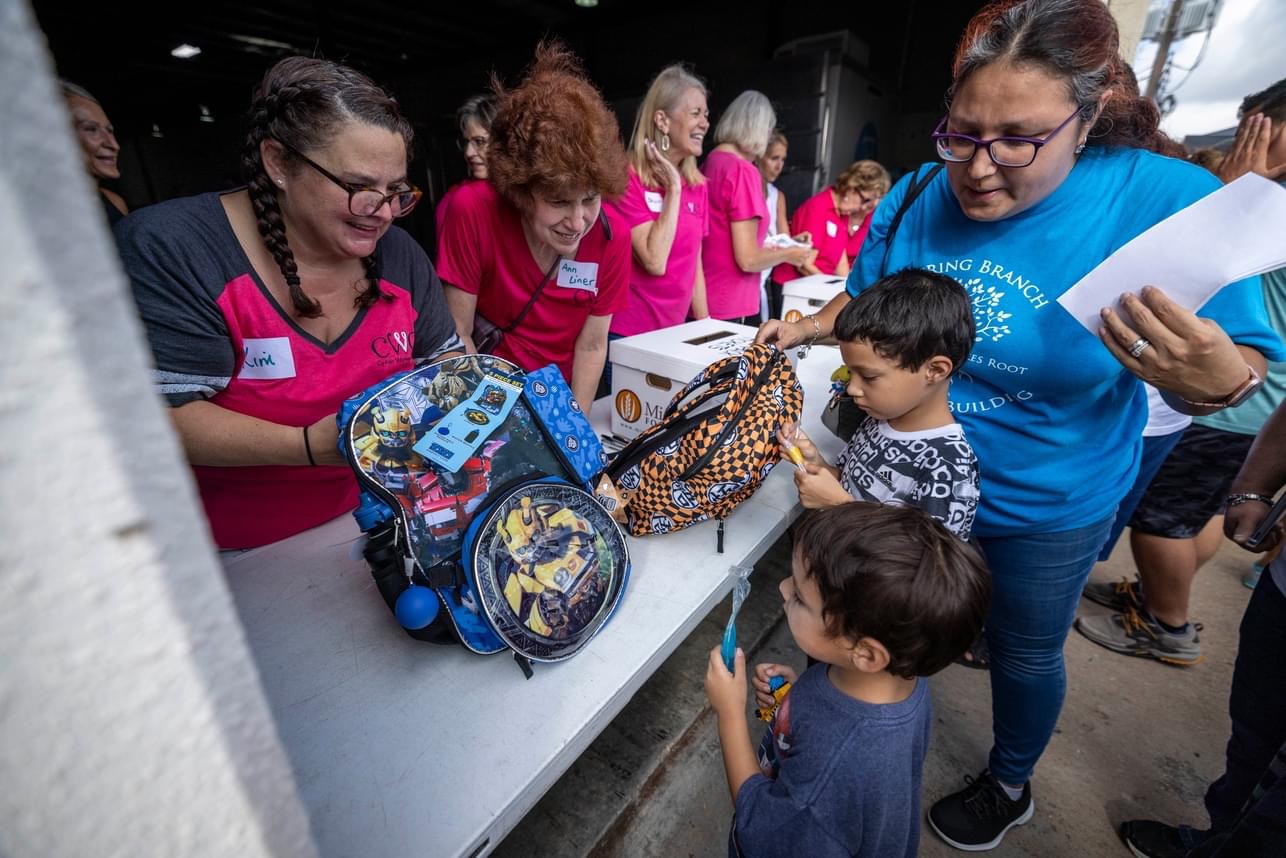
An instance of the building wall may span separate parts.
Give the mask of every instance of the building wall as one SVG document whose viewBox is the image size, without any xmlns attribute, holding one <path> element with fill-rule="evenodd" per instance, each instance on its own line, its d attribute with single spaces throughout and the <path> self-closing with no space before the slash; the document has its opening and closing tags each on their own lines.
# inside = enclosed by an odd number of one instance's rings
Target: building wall
<svg viewBox="0 0 1286 858">
<path fill-rule="evenodd" d="M 0 321 L 0 734 L 0 853 L 8 858 L 75 856 L 308 856 L 316 853 L 303 811 L 176 440 L 148 378 L 149 357 L 97 198 L 86 177 L 44 45 L 24 0 L 0 0 Z"/>
<path fill-rule="evenodd" d="M 1150 0 L 1106 0 L 1107 4 L 1115 17 L 1120 31 L 1121 54 L 1127 63 L 1133 63 L 1144 24 Z"/>
</svg>

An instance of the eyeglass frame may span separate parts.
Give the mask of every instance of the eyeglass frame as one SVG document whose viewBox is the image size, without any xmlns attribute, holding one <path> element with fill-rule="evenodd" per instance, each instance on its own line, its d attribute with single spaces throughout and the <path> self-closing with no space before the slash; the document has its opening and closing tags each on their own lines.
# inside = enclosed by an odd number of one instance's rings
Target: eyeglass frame
<svg viewBox="0 0 1286 858">
<path fill-rule="evenodd" d="M 390 211 L 393 211 L 391 203 L 397 197 L 410 193 L 414 195 L 414 200 L 410 206 L 403 207 L 393 214 L 393 219 L 404 217 L 414 209 L 423 195 L 422 190 L 408 182 L 407 189 L 387 194 L 376 188 L 345 182 L 290 145 L 278 140 L 277 141 L 281 146 L 303 161 L 330 181 L 348 193 L 348 207 L 351 214 L 360 217 L 368 217 L 373 215 L 386 205 L 390 205 Z M 368 212 L 360 213 L 354 210 L 353 201 L 356 195 L 363 192 L 376 193 L 383 197 L 382 201 Z"/>
<path fill-rule="evenodd" d="M 480 152 L 486 149 L 489 145 L 491 141 L 489 136 L 485 137 L 476 136 L 466 138 L 462 137 L 456 139 L 456 147 L 463 153 L 467 151 L 468 147 L 472 144 Z"/>
<path fill-rule="evenodd" d="M 989 158 L 996 166 L 1014 169 L 1020 169 L 1032 165 L 1043 146 L 1048 143 L 1078 116 L 1084 111 L 1079 106 L 1070 116 L 1043 138 L 1019 136 L 1004 136 L 988 139 L 983 139 L 959 132 L 947 133 L 942 131 L 950 117 L 949 113 L 942 118 L 931 135 L 938 157 L 949 163 L 967 163 L 975 157 L 979 146 L 985 149 Z M 1001 163 L 994 155 L 991 148 L 992 144 L 1003 141 L 1011 141 L 1032 144 L 1034 148 L 1031 160 L 1024 164 L 1018 165 Z M 950 137 L 963 138 L 974 144 L 974 150 L 967 158 L 954 159 L 944 156 L 938 144 L 940 140 Z"/>
</svg>

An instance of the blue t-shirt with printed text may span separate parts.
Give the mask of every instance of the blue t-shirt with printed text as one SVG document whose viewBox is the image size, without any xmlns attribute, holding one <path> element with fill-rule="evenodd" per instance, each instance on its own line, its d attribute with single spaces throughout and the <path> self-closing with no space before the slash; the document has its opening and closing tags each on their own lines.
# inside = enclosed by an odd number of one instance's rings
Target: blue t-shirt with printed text
<svg viewBox="0 0 1286 858">
<path fill-rule="evenodd" d="M 973 353 L 951 382 L 950 404 L 978 456 L 982 495 L 973 533 L 981 537 L 1070 530 L 1111 516 L 1136 475 L 1147 411 L 1145 389 L 1056 299 L 1112 253 L 1150 227 L 1220 187 L 1218 179 L 1200 167 L 1138 149 L 1090 147 L 1052 194 L 1031 208 L 1000 221 L 980 222 L 966 218 L 949 186 L 946 170 L 940 171 L 904 214 L 888 254 L 888 272 L 914 265 L 957 278 L 972 301 L 977 331 Z M 1252 346 L 1272 360 L 1286 359 L 1286 349 L 1267 321 L 1257 276 L 1224 287 L 1199 313 L 1218 322 L 1236 343 Z M 911 179 L 908 175 L 881 202 L 846 288 L 853 296 L 880 277 L 888 228 Z M 1121 283 L 1121 291 L 1139 291 L 1145 283 Z"/>
</svg>

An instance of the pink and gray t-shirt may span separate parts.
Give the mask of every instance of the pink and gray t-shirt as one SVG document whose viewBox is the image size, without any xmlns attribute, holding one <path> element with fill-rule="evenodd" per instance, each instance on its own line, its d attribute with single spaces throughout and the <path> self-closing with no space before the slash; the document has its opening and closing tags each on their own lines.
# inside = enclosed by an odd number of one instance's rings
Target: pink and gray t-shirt
<svg viewBox="0 0 1286 858">
<path fill-rule="evenodd" d="M 441 285 L 422 248 L 407 234 L 395 226 L 379 241 L 377 274 L 385 299 L 359 311 L 347 330 L 331 344 L 321 342 L 298 327 L 260 281 L 235 236 L 217 192 L 170 201 L 143 209 L 123 221 L 115 233 L 153 353 L 157 388 L 173 408 L 203 398 L 227 409 L 279 424 L 303 427 L 337 411 L 343 400 L 397 372 L 461 347 L 443 297 Z M 343 467 L 261 466 L 233 467 L 192 467 L 216 543 L 221 548 L 248 548 L 285 538 L 353 509 L 358 499 L 352 471 Z"/>
</svg>

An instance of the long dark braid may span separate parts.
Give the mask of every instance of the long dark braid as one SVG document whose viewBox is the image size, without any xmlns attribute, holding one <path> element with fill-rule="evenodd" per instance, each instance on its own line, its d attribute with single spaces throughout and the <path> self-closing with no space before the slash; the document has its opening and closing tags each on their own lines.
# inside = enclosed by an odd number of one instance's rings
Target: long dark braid
<svg viewBox="0 0 1286 858">
<path fill-rule="evenodd" d="M 263 166 L 261 144 L 270 138 L 284 144 L 286 158 L 292 158 L 291 150 L 306 152 L 323 146 L 342 123 L 355 121 L 373 125 L 401 134 L 410 153 L 412 130 L 393 99 L 366 76 L 339 63 L 302 57 L 290 57 L 279 62 L 268 71 L 255 94 L 249 117 L 249 126 L 242 158 L 242 167 L 260 235 L 277 264 L 288 287 L 295 313 L 308 319 L 321 315 L 321 306 L 303 290 L 294 256 L 288 243 L 277 190 Z M 376 253 L 362 259 L 367 283 L 355 300 L 356 307 L 368 307 L 384 296 L 379 286 Z"/>
</svg>

